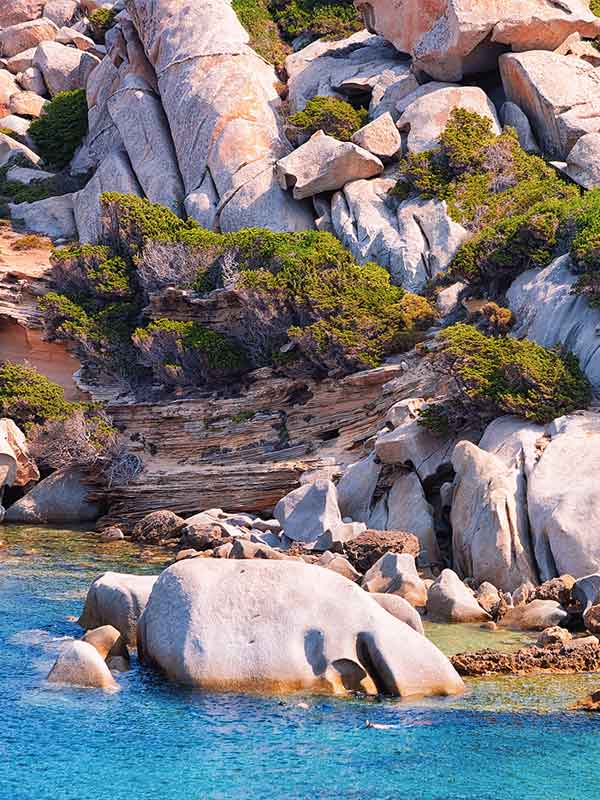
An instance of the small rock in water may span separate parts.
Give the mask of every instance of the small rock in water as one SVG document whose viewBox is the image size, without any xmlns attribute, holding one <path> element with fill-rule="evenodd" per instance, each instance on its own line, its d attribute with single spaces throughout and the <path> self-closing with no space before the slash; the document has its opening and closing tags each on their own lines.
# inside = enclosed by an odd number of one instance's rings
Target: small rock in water
<svg viewBox="0 0 600 800">
<path fill-rule="evenodd" d="M 119 541 L 125 538 L 122 530 L 116 526 L 111 526 L 101 531 L 100 536 L 100 541 L 105 542 Z"/>
</svg>

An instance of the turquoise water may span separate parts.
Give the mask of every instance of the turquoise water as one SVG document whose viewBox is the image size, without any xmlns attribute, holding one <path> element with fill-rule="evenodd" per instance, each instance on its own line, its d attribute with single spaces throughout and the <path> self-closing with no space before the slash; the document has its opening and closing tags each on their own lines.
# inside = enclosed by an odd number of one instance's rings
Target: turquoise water
<svg viewBox="0 0 600 800">
<path fill-rule="evenodd" d="M 0 533 L 10 547 L 0 553 L 0 800 L 261 800 L 277 798 L 388 800 L 595 800 L 600 792 L 600 717 L 567 711 L 567 706 L 593 688 L 600 688 L 600 675 L 474 681 L 462 698 L 423 701 L 417 704 L 298 697 L 274 698 L 203 694 L 171 686 L 137 667 L 118 678 L 122 691 L 110 695 L 99 691 L 51 688 L 43 682 L 63 638 L 82 634 L 70 617 L 78 614 L 90 579 L 105 569 L 157 571 L 151 551 L 140 561 L 139 552 L 129 545 L 99 545 L 92 535 L 5 528 Z M 461 639 L 489 644 L 492 635 L 500 648 L 519 645 L 513 635 L 484 633 L 474 628 L 429 630 L 447 651 L 455 650 Z M 364 727 L 367 720 L 392 726 L 384 730 Z"/>
</svg>

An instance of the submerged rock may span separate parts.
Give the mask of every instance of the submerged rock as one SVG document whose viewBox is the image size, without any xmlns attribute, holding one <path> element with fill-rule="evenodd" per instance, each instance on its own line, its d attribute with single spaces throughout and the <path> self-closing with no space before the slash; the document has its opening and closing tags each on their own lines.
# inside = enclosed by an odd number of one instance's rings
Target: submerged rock
<svg viewBox="0 0 600 800">
<path fill-rule="evenodd" d="M 301 690 L 342 694 L 351 691 L 401 696 L 459 693 L 464 686 L 445 657 L 430 641 L 394 618 L 356 585 L 333 572 L 295 561 L 277 563 L 266 561 L 237 562 L 230 560 L 196 559 L 175 564 L 161 574 L 139 623 L 139 648 L 143 661 L 157 665 L 171 680 L 212 690 L 283 692 Z"/>
</svg>

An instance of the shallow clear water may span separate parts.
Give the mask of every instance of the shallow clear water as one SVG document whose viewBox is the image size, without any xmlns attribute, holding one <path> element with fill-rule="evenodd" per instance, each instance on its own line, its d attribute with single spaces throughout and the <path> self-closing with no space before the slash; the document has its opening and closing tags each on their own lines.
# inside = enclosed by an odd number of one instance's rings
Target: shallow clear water
<svg viewBox="0 0 600 800">
<path fill-rule="evenodd" d="M 600 792 L 600 717 L 566 710 L 570 704 L 600 684 L 600 675 L 474 680 L 463 697 L 411 703 L 290 697 L 284 699 L 205 694 L 171 686 L 137 667 L 119 678 L 120 693 L 51 688 L 43 682 L 62 638 L 82 634 L 69 616 L 78 615 L 89 581 L 108 568 L 144 572 L 157 571 L 157 559 L 141 562 L 138 550 L 129 545 L 99 545 L 91 534 L 3 528 L 0 535 L 10 546 L 0 554 L 0 800 L 221 800 L 261 800 L 275 798 L 402 800 L 596 800 Z M 523 639 L 512 634 L 483 632 L 472 626 L 428 626 L 428 632 L 448 653 L 474 646 L 517 647 Z M 365 728 L 366 720 L 393 726 L 384 730 Z"/>
</svg>

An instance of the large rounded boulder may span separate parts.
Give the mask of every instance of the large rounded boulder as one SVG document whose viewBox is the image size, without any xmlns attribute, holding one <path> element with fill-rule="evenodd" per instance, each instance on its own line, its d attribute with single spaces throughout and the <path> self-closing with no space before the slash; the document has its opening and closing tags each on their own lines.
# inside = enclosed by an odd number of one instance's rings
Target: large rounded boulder
<svg viewBox="0 0 600 800">
<path fill-rule="evenodd" d="M 160 574 L 138 624 L 138 649 L 142 660 L 162 670 L 171 680 L 211 690 L 282 692 L 299 690 L 339 694 L 351 691 L 398 696 L 449 694 L 460 692 L 464 684 L 446 657 L 427 639 L 389 613 L 357 585 L 335 573 L 298 561 L 248 561 L 196 559 L 175 564 Z"/>
<path fill-rule="evenodd" d="M 92 583 L 88 591 L 83 611 L 78 621 L 79 625 L 87 631 L 107 625 L 113 626 L 123 637 L 126 643 L 135 646 L 137 625 L 138 620 L 144 609 L 156 580 L 155 576 L 123 574 L 125 573 L 106 572 Z"/>
</svg>

